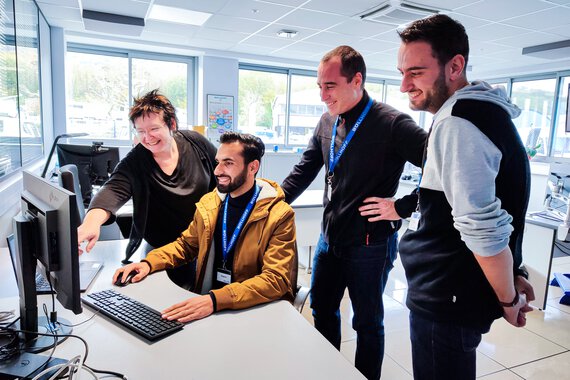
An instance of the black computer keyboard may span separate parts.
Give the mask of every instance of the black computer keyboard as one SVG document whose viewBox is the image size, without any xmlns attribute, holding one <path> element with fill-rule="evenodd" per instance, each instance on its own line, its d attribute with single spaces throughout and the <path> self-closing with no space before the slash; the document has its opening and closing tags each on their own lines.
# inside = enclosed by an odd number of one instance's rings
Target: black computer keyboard
<svg viewBox="0 0 570 380">
<path fill-rule="evenodd" d="M 84 303 L 110 318 L 116 322 L 148 340 L 153 341 L 180 330 L 183 328 L 184 324 L 176 321 L 168 321 L 161 318 L 161 313 L 137 301 L 119 293 L 113 290 L 106 290 L 85 295 L 82 299 Z"/>
</svg>

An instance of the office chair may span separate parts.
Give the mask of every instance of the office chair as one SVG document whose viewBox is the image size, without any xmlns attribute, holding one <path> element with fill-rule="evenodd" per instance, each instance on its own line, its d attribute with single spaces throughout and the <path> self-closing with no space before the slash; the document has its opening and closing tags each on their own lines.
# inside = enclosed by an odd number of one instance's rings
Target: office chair
<svg viewBox="0 0 570 380">
<path fill-rule="evenodd" d="M 59 181 L 59 185 L 68 191 L 73 192 L 76 196 L 77 207 L 79 212 L 78 219 L 81 224 L 85 216 L 85 208 L 81 191 L 77 166 L 73 164 L 68 164 L 60 168 Z"/>
<path fill-rule="evenodd" d="M 310 288 L 304 286 L 298 285 L 296 291 L 295 298 L 293 302 L 293 305 L 298 312 L 301 313 L 303 309 L 305 303 L 310 293 Z"/>
</svg>

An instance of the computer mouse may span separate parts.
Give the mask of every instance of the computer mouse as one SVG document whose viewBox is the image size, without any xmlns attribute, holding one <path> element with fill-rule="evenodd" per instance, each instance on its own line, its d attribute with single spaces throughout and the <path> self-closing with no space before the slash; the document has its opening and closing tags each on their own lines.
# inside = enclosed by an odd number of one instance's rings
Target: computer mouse
<svg viewBox="0 0 570 380">
<path fill-rule="evenodd" d="M 132 282 L 132 278 L 137 274 L 134 272 L 130 272 L 123 281 L 123 276 L 124 272 L 121 272 L 118 276 L 116 281 L 115 281 L 114 285 L 121 287 L 123 287 L 131 283 Z"/>
</svg>

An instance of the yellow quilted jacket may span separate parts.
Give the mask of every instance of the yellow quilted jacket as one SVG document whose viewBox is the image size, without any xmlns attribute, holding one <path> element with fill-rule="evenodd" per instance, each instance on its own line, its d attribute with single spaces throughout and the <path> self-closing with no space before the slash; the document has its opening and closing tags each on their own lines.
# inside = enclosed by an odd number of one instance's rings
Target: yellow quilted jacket
<svg viewBox="0 0 570 380">
<path fill-rule="evenodd" d="M 294 221 L 294 211 L 284 200 L 283 190 L 275 182 L 264 179 L 256 179 L 257 184 L 262 187 L 259 197 L 236 243 L 232 273 L 234 282 L 212 292 L 216 298 L 216 310 L 231 309 L 241 309 L 283 298 L 292 301 L 296 290 L 297 267 L 296 232 Z M 176 241 L 151 251 L 144 260 L 150 265 L 152 272 L 175 267 L 191 261 L 197 258 L 196 288 L 195 292 L 205 294 L 209 289 L 204 288 L 204 280 L 212 275 L 212 264 L 208 265 L 209 260 L 214 261 L 213 236 L 218 214 L 226 195 L 215 190 L 203 196 L 197 205 L 197 209 L 192 222 Z"/>
</svg>

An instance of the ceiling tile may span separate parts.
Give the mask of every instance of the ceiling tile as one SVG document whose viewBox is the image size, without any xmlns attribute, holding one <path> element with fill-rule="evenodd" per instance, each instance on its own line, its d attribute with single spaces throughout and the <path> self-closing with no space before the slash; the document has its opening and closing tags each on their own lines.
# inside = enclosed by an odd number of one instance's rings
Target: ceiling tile
<svg viewBox="0 0 570 380">
<path fill-rule="evenodd" d="M 511 49 L 508 47 L 503 45 L 487 42 L 483 42 L 478 40 L 476 41 L 470 41 L 470 54 L 471 56 L 492 54 L 503 51 L 506 49 Z"/>
<path fill-rule="evenodd" d="M 346 17 L 331 14 L 299 9 L 301 10 L 296 10 L 292 13 L 279 20 L 280 24 L 290 25 L 292 27 L 298 26 L 301 27 L 319 29 L 326 29 L 346 20 Z"/>
<path fill-rule="evenodd" d="M 292 44 L 294 41 L 287 39 L 280 38 L 276 37 L 270 37 L 257 35 L 253 35 L 244 41 L 249 45 L 260 46 L 264 46 L 268 51 L 278 49 Z"/>
<path fill-rule="evenodd" d="M 468 31 L 472 28 L 479 27 L 491 23 L 490 21 L 479 18 L 464 15 L 464 14 L 452 12 L 447 15 L 455 20 L 459 21 L 466 29 Z"/>
<path fill-rule="evenodd" d="M 269 51 L 266 47 L 259 46 L 255 45 L 250 45 L 246 43 L 241 43 L 231 47 L 229 50 L 237 52 L 240 52 L 249 54 L 264 55 L 268 55 Z"/>
<path fill-rule="evenodd" d="M 79 8 L 69 7 L 64 7 L 52 5 L 45 4 L 40 6 L 40 8 L 45 17 L 50 20 L 54 20 L 61 19 L 73 21 L 81 21 L 82 19 L 81 13 Z"/>
<path fill-rule="evenodd" d="M 553 7 L 554 6 L 544 2 L 539 1 L 503 0 L 499 1 L 493 0 L 483 0 L 461 8 L 455 12 L 469 16 L 495 21 L 498 21 L 542 10 Z"/>
<path fill-rule="evenodd" d="M 219 50 L 227 50 L 236 45 L 234 42 L 226 41 L 219 41 L 209 40 L 201 38 L 193 38 L 187 43 L 192 47 L 204 48 L 208 49 Z"/>
<path fill-rule="evenodd" d="M 327 30 L 328 31 L 351 35 L 364 37 L 362 38 L 368 37 L 394 29 L 394 27 L 389 25 L 375 22 L 366 21 L 358 19 L 350 19 L 346 21 Z"/>
<path fill-rule="evenodd" d="M 249 33 L 253 33 L 264 27 L 268 25 L 268 23 L 264 22 L 240 18 L 221 15 L 214 15 L 208 19 L 204 25 L 205 27 L 232 31 Z"/>
<path fill-rule="evenodd" d="M 48 4 L 52 4 L 62 6 L 80 8 L 79 0 L 36 0 L 36 3 L 41 6 L 42 3 Z"/>
<path fill-rule="evenodd" d="M 154 4 L 184 9 L 212 13 L 212 14 L 217 12 L 227 4 L 231 0 L 194 0 L 190 1 L 186 0 L 154 0 Z"/>
<path fill-rule="evenodd" d="M 306 53 L 316 54 L 321 56 L 325 53 L 333 49 L 336 46 L 330 46 L 324 45 L 305 42 L 298 42 L 287 47 L 287 51 L 293 51 L 305 54 Z"/>
<path fill-rule="evenodd" d="M 427 0 L 421 1 L 422 0 L 413 2 L 427 6 L 431 8 L 442 9 L 453 11 L 478 2 L 482 0 L 452 0 L 454 1 L 446 0 Z"/>
<path fill-rule="evenodd" d="M 514 37 L 510 37 L 502 39 L 498 39 L 493 42 L 512 47 L 522 48 L 523 47 L 544 44 L 558 41 L 562 40 L 560 36 L 555 34 L 538 32 L 532 32 L 530 33 L 522 34 Z"/>
<path fill-rule="evenodd" d="M 78 31 L 80 32 L 85 31 L 83 21 L 75 21 L 60 19 L 52 19 L 52 22 L 50 22 L 50 26 L 62 28 L 66 31 Z"/>
<path fill-rule="evenodd" d="M 297 7 L 306 2 L 308 0 L 265 0 L 262 2 L 269 3 L 283 5 L 285 5 L 293 7 Z"/>
<path fill-rule="evenodd" d="M 303 5 L 302 8 L 307 9 L 347 16 L 353 16 L 362 14 L 363 12 L 371 9 L 377 6 L 381 3 L 381 0 L 362 0 L 342 1 L 320 0 L 313 0 Z"/>
<path fill-rule="evenodd" d="M 528 28 L 534 30 L 539 30 L 552 27 L 565 25 L 570 28 L 570 8 L 560 7 L 556 7 L 548 10 L 537 12 L 533 14 L 514 18 L 505 21 L 506 24 Z"/>
<path fill-rule="evenodd" d="M 361 52 L 362 54 L 367 53 L 377 53 L 381 52 L 390 51 L 395 48 L 399 48 L 399 42 L 398 44 L 386 41 L 382 41 L 373 39 L 363 39 L 353 44 L 352 47 Z"/>
<path fill-rule="evenodd" d="M 326 45 L 333 47 L 341 45 L 350 45 L 360 40 L 360 37 L 346 35 L 338 33 L 326 32 L 321 32 L 310 37 L 304 40 L 305 42 L 321 44 Z"/>
<path fill-rule="evenodd" d="M 168 40 L 169 44 L 173 44 L 188 45 L 190 37 L 182 34 L 178 35 L 167 34 L 154 32 L 145 30 L 144 29 L 140 37 L 145 39 L 145 40 L 164 43 L 164 41 Z"/>
<path fill-rule="evenodd" d="M 481 27 L 472 28 L 467 30 L 470 41 L 476 40 L 485 41 L 490 41 L 494 40 L 498 38 L 503 38 L 516 36 L 528 32 L 529 30 L 502 24 L 495 23 L 491 24 L 488 24 Z"/>
<path fill-rule="evenodd" d="M 546 29 L 543 31 L 550 33 L 555 34 L 566 37 L 570 37 L 570 28 L 566 25 L 562 25 L 564 26 L 559 26 L 551 28 Z"/>
<path fill-rule="evenodd" d="M 210 28 L 201 27 L 193 36 L 195 38 L 202 38 L 210 40 L 234 42 L 237 43 L 250 35 L 249 33 L 232 32 L 228 31 Z"/>
<path fill-rule="evenodd" d="M 269 4 L 252 0 L 230 0 L 219 12 L 219 14 L 229 16 L 247 18 L 260 21 L 272 22 L 278 19 L 294 9 L 295 8 L 273 4 Z M 256 13 L 252 10 L 258 11 Z"/>
<path fill-rule="evenodd" d="M 192 25 L 180 24 L 148 19 L 144 28 L 145 31 L 156 33 L 160 33 L 166 35 L 183 35 L 186 37 L 190 37 L 201 28 L 198 26 Z"/>
</svg>

